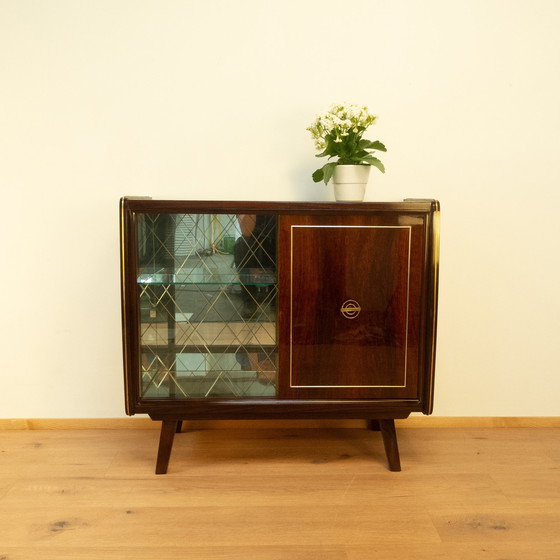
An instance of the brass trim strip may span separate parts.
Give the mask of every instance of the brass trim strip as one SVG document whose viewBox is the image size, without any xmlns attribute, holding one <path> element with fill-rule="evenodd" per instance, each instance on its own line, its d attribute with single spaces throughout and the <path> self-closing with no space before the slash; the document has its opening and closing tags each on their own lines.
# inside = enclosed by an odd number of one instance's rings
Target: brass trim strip
<svg viewBox="0 0 560 560">
<path fill-rule="evenodd" d="M 322 224 L 318 225 L 310 224 L 291 224 L 290 229 L 290 334 L 289 338 L 290 358 L 289 370 L 290 388 L 321 389 L 327 388 L 332 389 L 361 388 L 407 388 L 407 382 L 408 358 L 409 322 L 410 288 L 411 251 L 412 241 L 412 225 L 402 226 L 398 225 L 392 226 L 358 225 L 334 225 Z M 294 385 L 293 374 L 293 283 L 294 271 L 293 267 L 294 251 L 294 228 L 331 228 L 376 229 L 404 229 L 408 230 L 407 284 L 406 291 L 406 320 L 404 354 L 404 365 L 403 380 L 404 384 L 400 385 Z"/>
<path fill-rule="evenodd" d="M 438 201 L 434 201 L 431 226 L 432 230 L 432 260 L 430 264 L 433 274 L 432 298 L 433 297 L 431 333 L 432 337 L 430 343 L 431 349 L 429 374 L 431 391 L 427 409 L 428 415 L 433 411 L 434 399 L 434 387 L 435 371 L 436 353 L 437 331 L 438 300 L 439 280 L 440 246 L 440 206 Z"/>
<path fill-rule="evenodd" d="M 126 259 L 125 257 L 127 240 L 125 231 L 126 227 L 125 200 L 123 197 L 120 202 L 120 235 L 121 285 L 122 311 L 123 347 L 124 382 L 125 400 L 125 408 L 126 414 L 130 415 L 129 398 L 129 383 L 130 372 L 128 339 L 129 333 L 128 333 L 126 312 L 127 306 L 126 271 Z"/>
</svg>

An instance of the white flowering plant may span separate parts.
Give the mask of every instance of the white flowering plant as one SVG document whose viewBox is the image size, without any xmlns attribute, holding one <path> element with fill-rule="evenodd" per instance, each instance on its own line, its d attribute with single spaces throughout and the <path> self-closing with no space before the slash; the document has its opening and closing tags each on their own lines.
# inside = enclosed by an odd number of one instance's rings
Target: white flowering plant
<svg viewBox="0 0 560 560">
<path fill-rule="evenodd" d="M 377 117 L 369 112 L 368 108 L 349 104 L 339 104 L 333 106 L 325 113 L 318 116 L 315 121 L 307 130 L 311 132 L 316 148 L 322 151 L 315 157 L 339 158 L 335 161 L 330 161 L 312 174 L 314 182 L 324 181 L 326 185 L 331 178 L 337 165 L 370 165 L 374 166 L 384 173 L 385 169 L 381 161 L 372 154 L 375 150 L 386 152 L 385 146 L 379 140 L 373 141 L 367 140 L 362 137 L 367 128 L 376 122 Z"/>
</svg>

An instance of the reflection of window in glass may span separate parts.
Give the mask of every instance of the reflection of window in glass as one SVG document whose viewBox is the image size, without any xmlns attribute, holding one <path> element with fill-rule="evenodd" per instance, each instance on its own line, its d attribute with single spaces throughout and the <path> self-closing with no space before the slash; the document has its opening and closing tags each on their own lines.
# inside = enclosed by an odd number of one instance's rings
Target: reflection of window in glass
<svg viewBox="0 0 560 560">
<path fill-rule="evenodd" d="M 271 215 L 238 215 L 242 235 L 236 241 L 234 251 L 234 262 L 239 275 L 242 288 L 242 298 L 243 302 L 242 317 L 246 319 L 253 317 L 262 303 L 273 298 L 271 293 L 274 288 L 276 267 L 276 217 Z"/>
<path fill-rule="evenodd" d="M 272 321 L 276 302 L 276 217 L 269 215 L 246 214 L 237 216 L 242 234 L 235 243 L 234 256 L 234 261 L 240 280 L 242 307 L 240 313 L 241 317 L 246 320 L 257 320 Z M 248 371 L 255 371 L 259 382 L 266 386 L 275 384 L 277 367 L 276 360 L 276 350 L 268 350 L 262 347 L 261 351 L 251 351 L 247 349 L 237 353 L 237 359 L 242 369 Z"/>
</svg>

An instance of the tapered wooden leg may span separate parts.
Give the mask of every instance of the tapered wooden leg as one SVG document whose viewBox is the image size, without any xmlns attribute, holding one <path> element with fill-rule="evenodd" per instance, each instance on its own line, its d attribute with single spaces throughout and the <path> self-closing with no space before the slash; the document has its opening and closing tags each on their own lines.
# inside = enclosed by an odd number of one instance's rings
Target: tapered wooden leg
<svg viewBox="0 0 560 560">
<path fill-rule="evenodd" d="M 176 433 L 181 433 L 182 429 L 182 425 L 184 423 L 181 421 L 179 421 L 177 422 Z"/>
<path fill-rule="evenodd" d="M 372 431 L 380 431 L 380 427 L 379 422 L 377 419 L 368 419 L 367 422 L 367 428 Z"/>
<path fill-rule="evenodd" d="M 177 421 L 173 421 L 163 420 L 161 429 L 155 474 L 166 474 L 168 467 L 171 452 L 174 438 L 177 428 Z"/>
<path fill-rule="evenodd" d="M 401 471 L 400 459 L 399 455 L 397 439 L 394 421 L 393 419 L 382 419 L 378 421 L 380 428 L 390 471 L 396 472 Z"/>
</svg>

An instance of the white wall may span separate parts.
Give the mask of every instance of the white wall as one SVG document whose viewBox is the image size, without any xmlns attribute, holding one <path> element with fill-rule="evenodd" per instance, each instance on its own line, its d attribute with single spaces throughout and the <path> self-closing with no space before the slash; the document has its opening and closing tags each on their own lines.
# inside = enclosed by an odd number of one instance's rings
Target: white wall
<svg viewBox="0 0 560 560">
<path fill-rule="evenodd" d="M 559 416 L 560 373 L 559 220 L 560 76 L 560 3 L 556 0 L 352 0 L 236 0 L 0 0 L 0 183 L 2 191 L 0 341 L 0 418 L 111 417 L 124 415 L 121 359 L 117 199 L 123 194 L 190 199 L 330 200 L 330 191 L 309 178 L 318 161 L 306 129 L 316 114 L 333 103 L 345 100 L 367 105 L 381 117 L 370 138 L 385 141 L 387 175 L 375 174 L 371 179 L 368 200 L 399 200 L 406 197 L 435 197 L 442 203 L 441 289 L 436 403 L 435 414 L 465 416 Z"/>
</svg>

